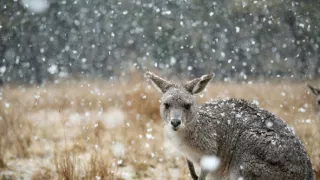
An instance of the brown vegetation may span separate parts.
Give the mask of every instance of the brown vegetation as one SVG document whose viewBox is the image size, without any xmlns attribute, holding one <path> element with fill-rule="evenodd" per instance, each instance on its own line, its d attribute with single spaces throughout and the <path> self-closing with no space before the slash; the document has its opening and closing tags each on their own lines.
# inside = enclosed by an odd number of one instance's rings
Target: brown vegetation
<svg viewBox="0 0 320 180">
<path fill-rule="evenodd" d="M 143 80 L 137 79 L 130 82 L 122 83 L 107 83 L 99 81 L 65 82 L 37 87 L 15 87 L 11 86 L 3 87 L 1 91 L 0 102 L 0 178 L 15 179 L 20 176 L 36 180 L 41 179 L 152 179 L 156 177 L 166 179 L 173 178 L 188 179 L 188 172 L 184 159 L 179 155 L 163 140 L 162 131 L 162 123 L 159 117 L 158 100 L 161 95 Z M 283 83 L 257 84 L 240 84 L 214 83 L 202 94 L 198 95 L 198 101 L 203 102 L 213 98 L 226 98 L 233 97 L 246 99 L 250 101 L 258 101 L 260 106 L 267 109 L 283 119 L 292 126 L 304 144 L 312 160 L 315 171 L 320 172 L 320 132 L 313 106 L 313 96 L 308 91 L 304 84 Z"/>
</svg>

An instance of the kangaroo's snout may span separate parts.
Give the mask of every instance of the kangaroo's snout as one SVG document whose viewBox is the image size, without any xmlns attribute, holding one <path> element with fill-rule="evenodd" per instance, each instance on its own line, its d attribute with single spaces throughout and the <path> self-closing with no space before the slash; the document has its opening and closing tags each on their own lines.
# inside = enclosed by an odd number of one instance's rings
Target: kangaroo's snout
<svg viewBox="0 0 320 180">
<path fill-rule="evenodd" d="M 178 109 L 172 109 L 170 113 L 170 124 L 171 124 L 173 129 L 176 131 L 181 124 L 182 118 L 182 111 Z"/>
<path fill-rule="evenodd" d="M 181 122 L 181 120 L 179 119 L 172 119 L 171 122 L 171 126 L 172 124 L 173 128 L 176 128 L 180 126 Z"/>
</svg>

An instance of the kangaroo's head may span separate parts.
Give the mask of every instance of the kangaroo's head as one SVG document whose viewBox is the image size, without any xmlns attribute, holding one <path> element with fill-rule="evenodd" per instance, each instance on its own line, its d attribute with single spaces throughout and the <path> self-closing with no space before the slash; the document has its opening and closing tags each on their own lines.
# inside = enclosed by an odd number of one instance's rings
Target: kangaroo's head
<svg viewBox="0 0 320 180">
<path fill-rule="evenodd" d="M 316 97 L 315 102 L 316 104 L 315 105 L 318 112 L 320 112 L 320 89 L 314 87 L 308 84 L 308 86 L 311 91 Z"/>
<path fill-rule="evenodd" d="M 181 128 L 183 128 L 191 122 L 194 118 L 197 112 L 197 108 L 195 100 L 194 94 L 198 93 L 205 89 L 205 88 L 212 78 L 213 74 L 204 75 L 200 77 L 182 84 L 175 84 L 166 80 L 165 80 L 150 72 L 146 73 L 147 78 L 151 80 L 153 83 L 163 94 L 161 98 L 160 114 L 166 125 L 170 127 L 175 131 Z"/>
</svg>

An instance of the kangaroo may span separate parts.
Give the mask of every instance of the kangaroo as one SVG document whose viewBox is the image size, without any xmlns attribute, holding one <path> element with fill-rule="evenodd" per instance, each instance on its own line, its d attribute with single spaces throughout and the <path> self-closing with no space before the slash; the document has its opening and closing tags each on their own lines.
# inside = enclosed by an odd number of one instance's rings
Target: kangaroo
<svg viewBox="0 0 320 180">
<path fill-rule="evenodd" d="M 316 124 L 319 132 L 320 130 L 320 89 L 316 88 L 315 87 L 308 84 L 307 85 L 308 87 L 315 96 L 316 96 L 315 101 L 315 110 L 317 114 L 317 119 Z M 317 170 L 320 168 L 315 168 L 314 172 L 315 172 L 316 179 L 320 178 L 320 171 Z M 317 167 L 317 164 L 314 165 Z"/>
<path fill-rule="evenodd" d="M 191 176 L 194 180 L 204 180 L 207 178 L 237 180 L 241 179 L 250 180 L 313 180 L 314 178 L 311 163 L 304 147 L 299 139 L 289 127 L 280 119 L 271 113 L 243 100 L 232 99 L 226 100 L 214 100 L 201 105 L 196 104 L 194 95 L 204 90 L 213 77 L 213 74 L 208 74 L 182 84 L 176 84 L 159 77 L 151 72 L 146 72 L 146 76 L 163 94 L 161 98 L 160 109 L 160 113 L 161 117 L 164 121 L 164 135 L 176 148 L 185 157 Z M 219 158 L 220 162 L 218 167 L 215 171 L 211 171 L 201 166 L 202 157 L 213 156 Z M 194 164 L 201 168 L 199 177 L 195 171 Z"/>
<path fill-rule="evenodd" d="M 319 120 L 320 118 L 320 89 L 314 87 L 308 84 L 307 86 L 308 86 L 312 93 L 316 96 L 315 107 L 317 112 L 318 118 Z"/>
</svg>

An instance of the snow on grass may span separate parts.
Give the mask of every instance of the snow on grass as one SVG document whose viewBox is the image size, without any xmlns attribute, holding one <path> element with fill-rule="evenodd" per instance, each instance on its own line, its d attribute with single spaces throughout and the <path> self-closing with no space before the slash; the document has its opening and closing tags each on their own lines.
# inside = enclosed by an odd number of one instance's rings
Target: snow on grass
<svg viewBox="0 0 320 180">
<path fill-rule="evenodd" d="M 109 91 L 101 82 L 99 86 L 94 87 L 92 82 L 92 88 L 85 89 L 79 85 L 53 86 L 18 89 L 13 88 L 3 89 L 3 101 L 0 105 L 2 109 L 9 112 L 7 119 L 13 120 L 18 111 L 8 111 L 17 106 L 15 102 L 21 102 L 26 109 L 21 109 L 21 115 L 22 129 L 18 125 L 17 132 L 30 137 L 30 143 L 27 147 L 30 156 L 26 158 L 18 157 L 13 153 L 13 149 L 5 147 L 4 161 L 9 168 L 0 170 L 0 177 L 22 177 L 26 179 L 33 177 L 39 177 L 38 172 L 43 172 L 53 176 L 53 180 L 63 176 L 59 170 L 71 170 L 61 166 L 66 165 L 74 166 L 73 170 L 79 178 L 85 175 L 92 179 L 109 179 L 113 178 L 132 179 L 177 179 L 190 179 L 185 160 L 172 144 L 163 138 L 163 122 L 159 119 L 158 98 L 158 93 L 148 86 L 138 86 L 145 89 L 128 93 L 125 97 L 120 93 L 115 93 L 114 89 L 120 92 L 127 92 L 128 88 L 115 88 Z M 273 93 L 275 97 L 269 99 L 268 91 L 282 92 L 282 86 L 276 85 L 258 85 L 254 84 L 248 85 L 218 84 L 208 88 L 203 98 L 199 98 L 199 103 L 215 97 L 240 97 L 252 101 L 256 100 L 263 107 L 285 119 L 298 133 L 305 144 L 314 164 L 315 169 L 319 170 L 319 143 L 315 140 L 320 137 L 315 124 L 317 122 L 312 111 L 314 106 L 301 106 L 301 104 L 312 103 L 313 97 L 306 94 L 303 86 L 290 85 L 294 91 L 289 91 L 285 97 L 278 93 Z M 216 157 L 202 158 L 202 166 L 208 169 L 218 169 L 220 160 Z M 306 113 L 300 112 L 290 107 L 305 107 Z M 291 98 L 291 94 L 302 94 L 301 99 Z M 156 99 L 153 103 L 143 100 L 144 95 L 149 99 Z M 115 107 L 116 102 L 121 102 L 125 104 L 116 104 L 121 107 L 125 107 L 125 110 Z M 93 104 L 81 104 L 82 99 Z M 65 161 L 69 154 L 73 158 L 69 161 Z M 30 121 L 33 126 L 23 126 Z M 55 164 L 55 159 L 59 166 L 57 171 Z M 9 142 L 9 136 L 2 139 Z M 5 102 L 11 105 L 6 108 Z M 283 108 L 279 108 L 279 104 L 283 104 Z M 4 118 L 6 113 L 0 114 Z M 14 147 L 19 147 L 17 143 Z"/>
<path fill-rule="evenodd" d="M 125 149 L 124 145 L 121 143 L 118 142 L 112 145 L 112 150 L 113 154 L 117 157 L 120 157 L 124 155 Z"/>
<path fill-rule="evenodd" d="M 103 121 L 101 122 L 105 123 L 106 127 L 109 128 L 113 128 L 122 124 L 123 124 L 125 118 L 125 114 L 121 109 L 115 108 L 110 108 L 107 112 L 103 114 Z"/>
</svg>

